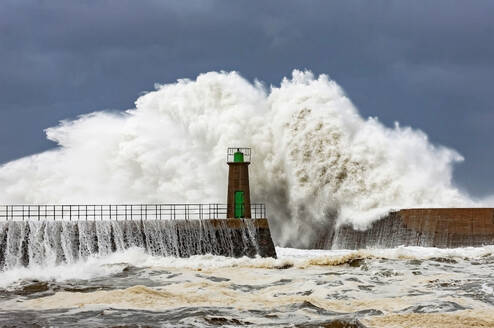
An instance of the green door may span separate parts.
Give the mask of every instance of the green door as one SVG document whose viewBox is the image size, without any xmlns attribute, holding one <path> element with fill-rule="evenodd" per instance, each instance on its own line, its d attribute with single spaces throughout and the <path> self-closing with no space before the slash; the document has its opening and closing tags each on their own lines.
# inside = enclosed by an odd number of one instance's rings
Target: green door
<svg viewBox="0 0 494 328">
<path fill-rule="evenodd" d="M 234 217 L 237 218 L 242 218 L 245 216 L 244 212 L 244 192 L 242 191 L 237 191 L 235 192 L 234 207 Z"/>
</svg>

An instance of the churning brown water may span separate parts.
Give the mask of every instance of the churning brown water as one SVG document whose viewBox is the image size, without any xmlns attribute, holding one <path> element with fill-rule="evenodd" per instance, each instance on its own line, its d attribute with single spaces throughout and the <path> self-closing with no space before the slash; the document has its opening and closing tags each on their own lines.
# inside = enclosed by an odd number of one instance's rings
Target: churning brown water
<svg viewBox="0 0 494 328">
<path fill-rule="evenodd" d="M 413 247 L 401 247 L 393 249 L 350 251 L 324 251 L 277 248 L 279 258 L 230 258 L 208 255 L 183 258 L 156 256 L 146 253 L 140 248 L 133 248 L 106 255 L 95 255 L 69 263 L 51 265 L 31 264 L 27 267 L 16 266 L 0 273 L 0 326 L 19 327 L 213 327 L 217 326 L 308 327 L 494 327 L 494 283 L 492 276 L 494 265 L 494 246 L 478 248 L 444 249 Z"/>
</svg>

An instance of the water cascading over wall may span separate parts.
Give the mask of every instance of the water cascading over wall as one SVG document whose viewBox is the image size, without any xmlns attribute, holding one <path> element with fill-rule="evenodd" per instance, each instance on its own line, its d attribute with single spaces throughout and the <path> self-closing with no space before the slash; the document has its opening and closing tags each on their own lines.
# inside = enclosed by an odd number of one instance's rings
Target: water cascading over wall
<svg viewBox="0 0 494 328">
<path fill-rule="evenodd" d="M 108 220 L 98 221 L 8 221 L 0 222 L 0 269 L 4 270 L 20 265 L 69 263 L 93 255 L 105 255 L 132 247 L 142 247 L 152 255 L 184 257 L 201 254 L 210 254 L 234 257 L 249 256 L 277 257 L 270 235 L 266 219 L 248 219 L 240 220 L 220 219 L 218 220 L 144 220 L 112 221 Z"/>
</svg>

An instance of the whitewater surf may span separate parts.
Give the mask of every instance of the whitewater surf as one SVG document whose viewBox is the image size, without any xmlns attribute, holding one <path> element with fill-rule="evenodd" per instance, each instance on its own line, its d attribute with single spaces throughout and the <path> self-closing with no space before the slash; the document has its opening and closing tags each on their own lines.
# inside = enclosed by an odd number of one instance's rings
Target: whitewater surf
<svg viewBox="0 0 494 328">
<path fill-rule="evenodd" d="M 250 167 L 252 203 L 266 203 L 273 237 L 278 245 L 294 247 L 311 247 L 318 233 L 329 226 L 350 223 L 358 229 L 364 229 L 392 209 L 420 207 L 470 207 L 484 204 L 461 192 L 452 181 L 453 164 L 462 160 L 461 155 L 449 148 L 431 143 L 423 132 L 397 124 L 390 129 L 374 118 L 363 118 L 338 84 L 325 75 L 314 76 L 311 72 L 294 70 L 290 78 L 284 78 L 278 86 L 266 86 L 257 81 L 249 82 L 236 72 L 211 72 L 199 75 L 196 79 L 183 79 L 176 82 L 156 86 L 156 90 L 143 95 L 136 100 L 136 107 L 121 113 L 102 111 L 61 122 L 59 126 L 46 129 L 47 137 L 58 145 L 56 149 L 6 163 L 0 167 L 0 204 L 49 204 L 216 203 L 226 196 L 226 170 L 217 169 L 225 165 L 225 149 L 233 145 L 245 145 L 252 148 L 255 159 Z"/>
<path fill-rule="evenodd" d="M 137 247 L 105 256 L 96 256 L 72 263 L 53 266 L 34 265 L 14 268 L 0 273 L 0 324 L 6 326 L 51 326 L 198 327 L 230 326 L 359 327 L 494 327 L 491 313 L 494 302 L 494 286 L 490 274 L 494 268 L 493 246 L 478 248 L 446 249 L 403 247 L 392 249 L 350 251 L 318 251 L 277 248 L 278 258 L 230 258 L 207 255 L 188 258 L 153 256 Z"/>
</svg>

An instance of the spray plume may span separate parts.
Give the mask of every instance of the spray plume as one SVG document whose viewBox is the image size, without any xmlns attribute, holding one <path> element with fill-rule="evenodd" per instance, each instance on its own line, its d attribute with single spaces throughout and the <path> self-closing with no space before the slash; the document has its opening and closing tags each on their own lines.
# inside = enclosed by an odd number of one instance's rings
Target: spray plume
<svg viewBox="0 0 494 328">
<path fill-rule="evenodd" d="M 291 79 L 285 78 L 278 87 L 265 88 L 260 82 L 250 83 L 235 72 L 212 72 L 199 75 L 195 80 L 180 79 L 175 83 L 156 86 L 156 91 L 150 92 L 137 99 L 135 108 L 122 113 L 95 112 L 46 130 L 47 138 L 59 144 L 57 149 L 12 161 L 0 167 L 0 201 L 7 204 L 16 203 L 67 203 L 223 202 L 226 197 L 226 174 L 225 153 L 228 146 L 249 146 L 253 148 L 253 163 L 250 168 L 252 201 L 267 203 L 273 236 L 278 245 L 309 246 L 315 230 L 336 224 L 349 223 L 362 229 L 391 209 L 410 207 L 472 206 L 473 201 L 453 186 L 452 179 L 453 164 L 463 159 L 458 153 L 445 147 L 432 145 L 423 132 L 396 124 L 393 128 L 384 127 L 376 118 L 364 119 L 336 83 L 323 74 L 315 78 L 311 72 L 294 70 Z"/>
</svg>

